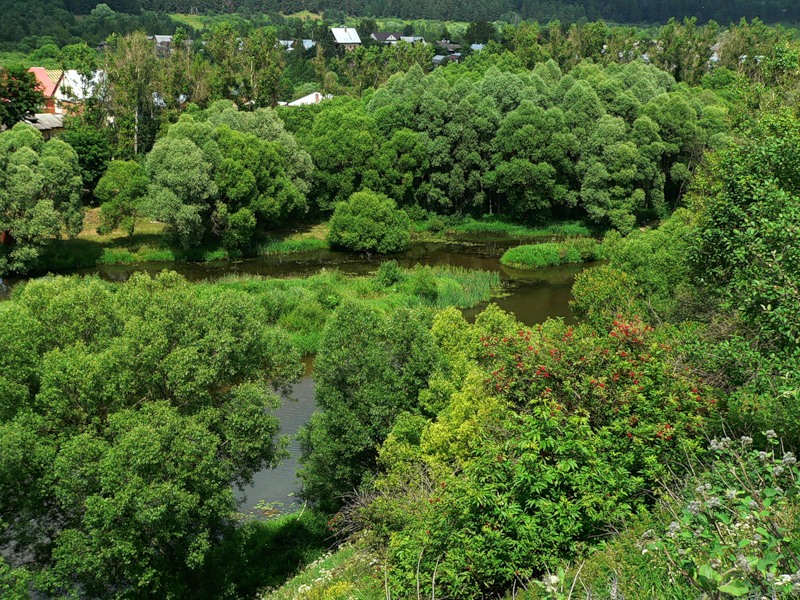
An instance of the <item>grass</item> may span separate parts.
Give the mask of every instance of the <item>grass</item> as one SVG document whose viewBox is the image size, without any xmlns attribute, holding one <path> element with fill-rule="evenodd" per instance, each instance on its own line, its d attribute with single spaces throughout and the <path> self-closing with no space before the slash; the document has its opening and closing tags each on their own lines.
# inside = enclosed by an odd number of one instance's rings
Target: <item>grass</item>
<svg viewBox="0 0 800 600">
<path fill-rule="evenodd" d="M 194 15 L 188 14 L 175 13 L 168 15 L 175 21 L 188 25 L 198 31 L 200 31 L 205 28 L 206 17 L 201 15 Z"/>
<path fill-rule="evenodd" d="M 571 263 L 578 263 L 603 259 L 602 245 L 592 238 L 570 238 L 561 242 L 532 244 L 513 247 L 506 251 L 500 259 L 501 264 L 514 268 L 526 270 Z"/>
<path fill-rule="evenodd" d="M 264 600 L 367 600 L 384 598 L 383 574 L 379 563 L 356 541 L 343 546 L 335 552 L 326 554 L 307 566 L 296 576 L 277 588 L 264 591 L 260 597 Z"/>
<path fill-rule="evenodd" d="M 446 216 L 429 213 L 413 221 L 413 231 L 418 238 L 436 239 L 469 238 L 494 239 L 516 239 L 525 240 L 572 237 L 589 237 L 594 233 L 590 227 L 579 221 L 565 221 L 533 226 L 513 223 L 500 216 L 494 215 L 485 215 L 481 218 Z"/>
<path fill-rule="evenodd" d="M 424 306 L 438 308 L 452 306 L 467 308 L 488 300 L 500 286 L 499 273 L 448 267 L 428 267 L 418 266 L 412 269 L 401 269 L 390 260 L 392 276 L 387 278 L 384 266 L 373 276 L 347 276 L 337 271 L 323 271 L 319 274 L 303 278 L 270 279 L 251 276 L 228 275 L 216 281 L 197 284 L 202 292 L 212 294 L 219 289 L 235 289 L 255 296 L 266 310 L 268 323 L 279 326 L 287 332 L 294 346 L 303 354 L 312 354 L 317 351 L 322 330 L 335 309 L 345 301 L 364 302 L 387 312 L 398 307 Z"/>
<path fill-rule="evenodd" d="M 86 210 L 83 231 L 74 239 L 54 240 L 45 250 L 34 272 L 56 271 L 78 268 L 89 268 L 99 265 L 128 265 L 146 262 L 206 262 L 230 258 L 227 251 L 217 245 L 205 245 L 188 250 L 175 247 L 170 244 L 163 224 L 143 218 L 136 219 L 134 235 L 130 236 L 119 230 L 106 234 L 96 233 L 100 222 L 99 208 Z M 277 232 L 256 247 L 255 255 L 279 255 L 309 252 L 329 248 L 325 240 L 328 230 L 326 223 L 298 228 L 291 231 Z"/>
</svg>

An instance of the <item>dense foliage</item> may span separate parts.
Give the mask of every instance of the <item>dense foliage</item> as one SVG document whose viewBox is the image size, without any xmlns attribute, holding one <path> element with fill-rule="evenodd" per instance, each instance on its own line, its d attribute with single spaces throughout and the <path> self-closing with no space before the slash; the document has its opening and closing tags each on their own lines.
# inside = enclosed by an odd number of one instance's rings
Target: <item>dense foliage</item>
<svg viewBox="0 0 800 600">
<path fill-rule="evenodd" d="M 77 155 L 69 145 L 58 139 L 44 141 L 40 132 L 29 125 L 19 123 L 10 130 L 0 133 L 0 231 L 5 235 L 0 249 L 0 274 L 9 271 L 25 272 L 36 260 L 47 242 L 64 234 L 75 236 L 81 231 L 83 216 L 81 174 Z"/>
<path fill-rule="evenodd" d="M 265 309 L 245 293 L 228 291 L 203 296 L 177 275 L 165 273 L 153 279 L 139 274 L 120 287 L 91 278 L 50 278 L 29 283 L 0 307 L 2 362 L 0 420 L 0 512 L 3 516 L 2 542 L 36 559 L 40 569 L 38 585 L 56 596 L 78 591 L 100 597 L 192 595 L 193 571 L 200 568 L 231 525 L 236 503 L 231 485 L 248 483 L 253 473 L 281 458 L 277 419 L 270 414 L 279 402 L 270 388 L 282 386 L 298 375 L 299 358 L 278 330 L 265 326 Z"/>
<path fill-rule="evenodd" d="M 248 246 L 256 231 L 273 228 L 290 216 L 301 216 L 306 210 L 307 179 L 312 168 L 310 156 L 298 147 L 292 135 L 284 130 L 281 122 L 270 109 L 260 109 L 251 113 L 239 112 L 231 102 L 221 102 L 213 105 L 205 112 L 184 115 L 156 144 L 148 155 L 146 165 L 151 184 L 145 202 L 145 213 L 167 224 L 180 245 L 187 247 L 200 243 L 206 235 L 218 236 L 229 251 L 240 251 Z"/>
<path fill-rule="evenodd" d="M 412 2 L 405 0 L 377 3 L 361 0 L 357 2 L 344 2 L 340 0 L 318 0 L 314 2 L 301 2 L 297 0 L 240 0 L 234 3 L 227 3 L 220 0 L 206 0 L 190 2 L 186 0 L 140 0 L 143 8 L 168 12 L 189 12 L 190 8 L 205 11 L 280 11 L 288 13 L 304 10 L 321 11 L 339 11 L 350 14 L 390 17 L 470 21 L 529 18 L 545 21 L 556 18 L 572 22 L 582 18 L 592 20 L 601 18 L 624 23 L 663 22 L 673 17 L 695 16 L 703 20 L 715 19 L 720 22 L 735 21 L 743 17 L 757 16 L 768 21 L 798 21 L 800 14 L 791 0 L 769 0 L 755 4 L 752 0 L 736 0 L 732 2 L 688 0 L 677 2 L 640 4 L 617 0 L 610 2 L 599 2 L 595 0 L 574 0 L 568 3 L 547 1 L 539 3 L 528 3 L 521 0 L 494 0 L 478 3 L 467 0 L 457 0 L 445 3 L 438 0 L 427 0 L 423 2 Z"/>
<path fill-rule="evenodd" d="M 397 208 L 393 200 L 382 194 L 374 193 L 368 189 L 354 194 L 346 201 L 337 205 L 331 218 L 328 240 L 332 246 L 362 252 L 375 252 L 383 254 L 399 252 L 408 249 L 410 242 L 410 220 L 403 210 Z"/>
<path fill-rule="evenodd" d="M 376 448 L 387 435 L 398 415 L 406 411 L 416 411 L 419 392 L 438 363 L 438 352 L 431 339 L 429 325 L 430 313 L 423 310 L 395 310 L 389 319 L 379 311 L 364 305 L 348 303 L 339 307 L 326 326 L 315 366 L 316 402 L 320 410 L 315 414 L 300 436 L 303 449 L 303 467 L 300 472 L 305 496 L 328 509 L 336 509 L 341 505 L 343 497 L 351 493 L 375 471 L 377 457 Z"/>
</svg>

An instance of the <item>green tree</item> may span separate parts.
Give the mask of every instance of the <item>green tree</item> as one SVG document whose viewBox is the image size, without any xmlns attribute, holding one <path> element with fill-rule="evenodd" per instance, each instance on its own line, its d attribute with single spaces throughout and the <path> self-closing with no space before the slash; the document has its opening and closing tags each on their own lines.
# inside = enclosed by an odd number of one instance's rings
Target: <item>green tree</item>
<svg viewBox="0 0 800 600">
<path fill-rule="evenodd" d="M 0 231 L 4 232 L 5 242 L 0 248 L 0 273 L 26 271 L 33 265 L 48 242 L 65 234 L 72 238 L 82 230 L 83 210 L 81 201 L 82 184 L 77 154 L 66 142 L 54 138 L 44 143 L 41 133 L 29 125 L 19 123 L 10 130 L 0 133 Z"/>
<path fill-rule="evenodd" d="M 109 233 L 120 226 L 129 236 L 133 235 L 136 218 L 140 212 L 140 200 L 146 194 L 149 181 L 145 168 L 141 164 L 134 161 L 112 161 L 108 169 L 98 183 L 94 194 L 101 203 L 101 224 L 97 231 L 102 234 Z"/>
<path fill-rule="evenodd" d="M 44 97 L 33 74 L 20 67 L 0 67 L 0 110 L 0 125 L 10 128 L 27 117 L 32 116 L 44 102 Z"/>
<path fill-rule="evenodd" d="M 383 254 L 403 251 L 410 246 L 410 221 L 405 211 L 397 208 L 395 202 L 386 196 L 369 190 L 354 193 L 347 202 L 341 203 L 337 206 L 331 219 L 328 240 L 331 245 L 357 251 L 377 252 Z"/>
<path fill-rule="evenodd" d="M 438 362 L 438 355 L 430 337 L 429 315 L 426 311 L 401 309 L 386 315 L 377 310 L 360 304 L 347 302 L 338 308 L 325 327 L 315 367 L 316 401 L 319 410 L 300 434 L 303 451 L 299 475 L 303 483 L 303 494 L 326 510 L 334 510 L 341 506 L 343 498 L 371 476 L 376 467 L 377 447 L 389 432 L 397 417 L 405 411 L 417 412 L 418 395 Z"/>
<path fill-rule="evenodd" d="M 159 120 L 159 108 L 156 101 L 159 96 L 159 64 L 153 43 L 148 39 L 143 31 L 120 37 L 114 36 L 111 41 L 109 50 L 105 53 L 106 93 L 107 110 L 113 118 L 113 127 L 117 140 L 117 145 L 122 156 L 129 158 L 148 151 L 153 143 Z"/>
<path fill-rule="evenodd" d="M 111 147 L 107 131 L 101 130 L 93 126 L 77 122 L 71 122 L 60 138 L 70 145 L 76 151 L 81 169 L 84 188 L 92 192 L 104 173 L 111 158 Z"/>
<path fill-rule="evenodd" d="M 0 426 L 0 509 L 5 518 L 0 541 L 31 558 L 38 591 L 58 596 L 87 595 L 104 598 L 201 596 L 196 575 L 214 549 L 233 531 L 236 503 L 232 486 L 248 484 L 254 471 L 276 464 L 283 452 L 273 411 L 279 401 L 273 392 L 300 374 L 300 361 L 284 336 L 265 324 L 267 317 L 259 303 L 247 294 L 228 290 L 205 297 L 175 273 L 164 273 L 155 278 L 139 274 L 117 287 L 93 278 L 47 278 L 30 283 L 0 309 L 0 335 L 7 349 L 0 360 L 5 388 L 16 390 L 12 400 L 5 394 Z M 28 335 L 14 341 L 21 327 Z"/>
</svg>

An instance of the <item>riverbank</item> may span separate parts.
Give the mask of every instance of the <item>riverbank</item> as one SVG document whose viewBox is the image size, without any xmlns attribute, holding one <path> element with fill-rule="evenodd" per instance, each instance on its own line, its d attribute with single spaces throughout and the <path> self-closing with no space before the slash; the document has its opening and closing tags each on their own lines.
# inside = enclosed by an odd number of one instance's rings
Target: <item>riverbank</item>
<svg viewBox="0 0 800 600">
<path fill-rule="evenodd" d="M 260 240 L 249 255 L 233 257 L 221 246 L 207 244 L 188 250 L 172 245 L 162 223 L 143 218 L 137 218 L 134 235 L 128 236 L 119 230 L 103 235 L 96 232 L 100 221 L 98 208 L 87 210 L 82 232 L 74 239 L 53 240 L 45 250 L 31 274 L 69 271 L 104 266 L 138 265 L 145 263 L 208 263 L 217 261 L 276 256 L 307 255 L 329 250 L 327 241 L 328 227 L 326 222 L 299 225 L 291 229 L 277 230 Z M 428 215 L 412 222 L 412 243 L 463 243 L 495 241 L 510 246 L 527 242 L 534 243 L 558 241 L 568 238 L 587 238 L 600 234 L 580 221 L 567 221 L 535 226 L 520 225 L 489 214 L 479 219 L 469 217 L 446 217 L 438 215 Z"/>
</svg>

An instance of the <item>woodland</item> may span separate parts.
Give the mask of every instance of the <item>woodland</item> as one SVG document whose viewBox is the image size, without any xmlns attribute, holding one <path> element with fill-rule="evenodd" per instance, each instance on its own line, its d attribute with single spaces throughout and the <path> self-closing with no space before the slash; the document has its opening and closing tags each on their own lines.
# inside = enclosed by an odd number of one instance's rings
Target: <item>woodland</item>
<svg viewBox="0 0 800 600">
<path fill-rule="evenodd" d="M 556 20 L 569 6 L 481 3 L 281 6 L 189 6 L 144 1 L 91 6 L 77 2 L 47 6 L 40 30 L 9 17 L 0 26 L 0 273 L 14 285 L 0 302 L 0 590 L 2 598 L 529 598 L 793 598 L 800 595 L 800 323 L 800 38 L 791 26 L 795 5 L 722 3 L 652 5 L 632 3 L 576 4 L 574 18 Z M 473 234 L 503 236 L 503 268 L 534 273 L 582 262 L 572 284 L 571 317 L 526 324 L 491 301 L 509 293 L 499 273 L 451 266 L 401 266 L 407 251 L 423 242 L 452 243 Z M 243 515 L 237 492 L 290 455 L 276 410 L 303 373 L 301 357 L 314 355 L 315 413 L 299 433 L 299 511 Z M 242 261 L 262 255 L 313 257 L 320 252 L 376 258 L 371 272 L 355 275 L 325 269 L 311 276 L 277 278 L 240 274 L 193 281 L 170 269 L 189 261 Z M 28 66 L 75 69 L 89 93 L 58 135 L 46 137 L 30 123 L 44 102 Z M 383 27 L 427 36 L 428 44 L 367 42 L 351 52 L 335 47 L 328 25 L 355 24 L 364 38 Z M 115 281 L 74 272 L 77 267 L 158 262 L 165 268 Z M 434 40 L 446 37 L 465 46 L 462 59 L 434 67 Z M 282 104 L 315 91 L 332 96 L 308 107 Z M 170 51 L 158 53 L 150 34 L 175 33 Z M 279 15 L 301 9 L 325 12 L 323 20 Z M 315 40 L 287 52 L 278 41 Z M 186 17 L 146 11 L 207 12 Z"/>
</svg>

